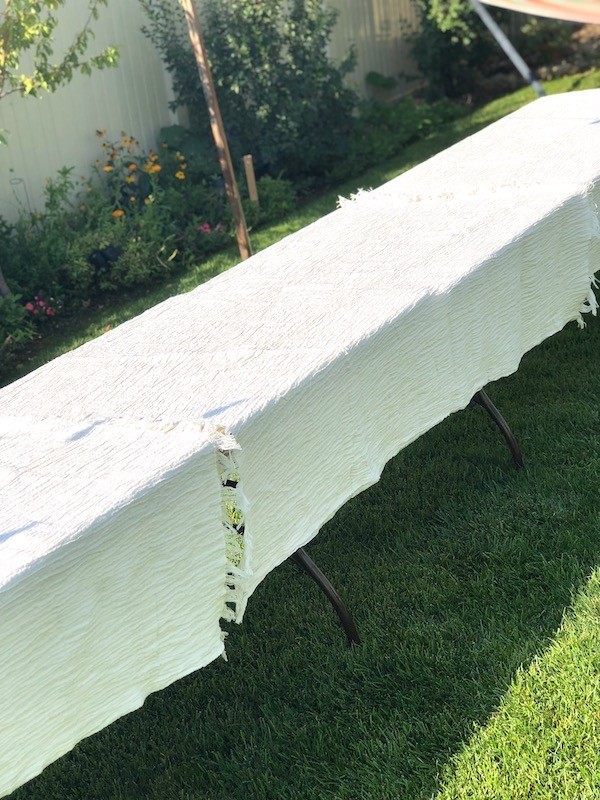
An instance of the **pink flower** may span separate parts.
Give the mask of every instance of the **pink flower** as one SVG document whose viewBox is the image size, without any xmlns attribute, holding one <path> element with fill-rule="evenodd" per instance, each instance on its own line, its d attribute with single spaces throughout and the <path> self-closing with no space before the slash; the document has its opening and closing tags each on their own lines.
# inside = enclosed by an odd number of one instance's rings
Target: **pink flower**
<svg viewBox="0 0 600 800">
<path fill-rule="evenodd" d="M 43 308 L 47 305 L 46 304 L 43 300 L 38 300 L 38 301 L 37 305 L 41 308 Z"/>
<path fill-rule="evenodd" d="M 199 226 L 198 225 L 198 230 L 206 234 L 210 234 L 211 232 L 211 228 L 210 223 L 206 222 Z"/>
<path fill-rule="evenodd" d="M 28 302 L 25 307 L 27 311 L 31 311 L 30 312 L 34 310 L 34 307 L 32 303 L 30 302 Z"/>
<path fill-rule="evenodd" d="M 47 308 L 46 309 L 46 315 L 49 316 L 53 316 L 55 313 L 54 309 L 53 309 L 49 307 Z"/>
</svg>

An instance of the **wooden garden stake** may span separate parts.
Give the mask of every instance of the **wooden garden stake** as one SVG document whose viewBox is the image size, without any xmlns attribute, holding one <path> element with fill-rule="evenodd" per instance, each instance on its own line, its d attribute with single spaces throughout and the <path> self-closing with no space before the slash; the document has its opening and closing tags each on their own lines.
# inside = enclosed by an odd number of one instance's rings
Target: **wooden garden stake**
<svg viewBox="0 0 600 800">
<path fill-rule="evenodd" d="M 209 114 L 210 122 L 227 193 L 233 216 L 237 241 L 241 258 L 246 259 L 252 255 L 250 242 L 243 210 L 232 164 L 231 157 L 208 60 L 198 16 L 195 6 L 194 0 L 179 0 L 185 14 L 188 30 L 196 61 L 204 95 Z"/>
<path fill-rule="evenodd" d="M 259 199 L 255 176 L 255 174 L 252 155 L 244 155 L 243 160 L 250 201 L 257 206 L 259 205 Z"/>
</svg>

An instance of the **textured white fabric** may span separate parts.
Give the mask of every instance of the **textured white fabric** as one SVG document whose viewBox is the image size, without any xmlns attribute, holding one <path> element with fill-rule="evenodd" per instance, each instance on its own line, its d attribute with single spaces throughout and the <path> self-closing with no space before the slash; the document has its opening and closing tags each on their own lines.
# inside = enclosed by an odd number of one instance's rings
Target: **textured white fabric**
<svg viewBox="0 0 600 800">
<path fill-rule="evenodd" d="M 86 737 L 142 704 L 148 694 L 209 663 L 223 651 L 219 620 L 225 598 L 225 553 L 220 514 L 221 491 L 212 446 L 195 426 L 159 426 L 88 419 L 83 424 L 41 416 L 0 417 L 0 642 L 0 794 L 8 793 Z M 28 410 L 34 412 L 37 398 L 32 395 Z"/>
<path fill-rule="evenodd" d="M 164 523 L 164 575 L 156 578 L 166 595 L 192 560 L 206 583 L 206 619 L 212 644 L 198 662 L 218 654 L 215 612 L 230 570 L 238 621 L 250 593 L 268 572 L 311 538 L 347 499 L 376 481 L 388 458 L 468 401 L 486 383 L 516 370 L 523 353 L 596 305 L 589 287 L 599 263 L 597 201 L 600 184 L 600 90 L 542 99 L 372 192 L 364 192 L 329 215 L 188 294 L 175 297 L 25 377 L 0 393 L 0 416 L 26 420 L 0 453 L 0 482 L 7 475 L 5 524 L 24 527 L 18 537 L 0 538 L 0 576 L 4 575 L 6 603 L 14 596 L 14 614 L 36 598 L 48 567 L 64 557 L 71 568 L 69 595 L 76 594 L 79 573 L 86 597 L 88 547 L 123 565 L 120 531 L 128 530 L 134 540 L 126 560 L 139 579 L 126 586 L 116 573 L 111 591 L 118 618 L 131 603 L 144 647 L 144 603 L 136 604 L 137 590 L 154 569 L 137 516 L 149 513 L 154 523 L 165 508 L 174 514 Z M 57 464 L 78 459 L 66 490 L 59 470 L 46 467 L 34 443 L 41 430 L 56 431 Z M 59 730 L 45 726 L 46 748 L 32 769 L 21 759 L 21 780 L 31 775 L 58 752 L 48 744 L 57 735 L 63 752 L 83 732 L 74 722 L 66 736 Z M 246 525 L 243 543 L 217 522 L 224 506 L 237 505 Z M 98 470 L 96 452 L 118 472 L 120 460 L 136 465 L 114 495 L 115 480 Z M 141 701 L 149 683 L 134 681 L 124 668 L 117 676 L 136 690 L 135 701 L 115 700 L 113 717 Z M 27 720 L 0 694 L 0 716 L 26 731 Z M 80 499 L 99 476 L 104 478 L 105 504 L 93 498 L 79 511 Z M 50 526 L 33 528 L 53 492 L 61 492 Z M 238 488 L 220 496 L 217 477 L 229 474 L 239 480 Z M 19 509 L 8 486 L 14 472 L 23 486 Z M 28 478 L 26 450 L 34 451 L 38 473 Z M 114 615 L 108 595 L 93 619 Z M 34 643 L 25 644 L 8 669 L 16 669 Z M 186 503 L 177 499 L 176 473 L 185 486 Z M 106 660 L 108 695 L 116 667 Z M 177 678 L 175 658 L 169 670 L 156 681 Z M 79 625 L 75 611 L 60 636 Z M 0 792 L 16 783 L 6 780 L 0 767 Z M 192 632 L 183 624 L 181 642 Z M 12 446 L 20 455 L 5 460 Z M 94 701 L 85 706 L 94 720 Z M 97 545 L 101 532 L 110 544 Z M 14 423 L 1 421 L 0 432 Z M 27 603 L 18 599 L 29 588 Z M 96 608 L 90 591 L 88 608 Z"/>
</svg>

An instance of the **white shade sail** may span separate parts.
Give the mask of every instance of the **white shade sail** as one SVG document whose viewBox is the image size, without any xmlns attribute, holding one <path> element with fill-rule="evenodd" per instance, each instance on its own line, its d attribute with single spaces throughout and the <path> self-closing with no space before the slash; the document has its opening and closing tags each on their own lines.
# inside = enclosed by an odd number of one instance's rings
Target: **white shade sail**
<svg viewBox="0 0 600 800">
<path fill-rule="evenodd" d="M 600 23 L 600 0 L 480 0 L 487 4 L 523 13 L 568 21 L 586 23 Z"/>
</svg>

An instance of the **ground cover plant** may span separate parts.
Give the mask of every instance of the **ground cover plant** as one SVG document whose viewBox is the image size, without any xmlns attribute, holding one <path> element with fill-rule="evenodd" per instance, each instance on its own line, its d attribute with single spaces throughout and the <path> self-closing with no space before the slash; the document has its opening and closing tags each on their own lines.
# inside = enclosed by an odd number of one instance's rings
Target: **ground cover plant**
<svg viewBox="0 0 600 800">
<path fill-rule="evenodd" d="M 67 166 L 46 181 L 44 209 L 35 213 L 23 207 L 17 221 L 11 224 L 0 218 L 0 261 L 10 295 L 0 296 L 0 367 L 27 342 L 48 334 L 48 322 L 103 303 L 107 295 L 133 287 L 160 283 L 229 245 L 234 239 L 231 214 L 215 157 L 207 155 L 202 139 L 177 124 L 161 130 L 159 148 L 145 151 L 134 136 L 124 131 L 112 135 L 105 129 L 96 131 L 100 155 L 89 176 L 78 176 Z M 419 105 L 408 99 L 392 107 L 377 103 L 365 103 L 347 138 L 345 160 L 332 163 L 326 179 L 331 183 L 385 160 L 444 124 L 465 114 L 464 107 L 445 101 Z M 252 231 L 291 212 L 297 205 L 297 193 L 290 180 L 265 174 L 258 178 L 259 206 L 250 203 L 244 183 L 241 188 L 246 217 Z"/>
<path fill-rule="evenodd" d="M 307 578 L 288 563 L 273 572 L 253 595 L 242 627 L 233 627 L 228 640 L 229 663 L 218 661 L 149 698 L 144 707 L 89 739 L 11 796 L 16 800 L 120 799 L 336 800 L 495 799 L 591 800 L 600 794 L 600 545 L 597 488 L 600 475 L 599 372 L 600 320 L 591 318 L 582 332 L 573 323 L 526 356 L 518 372 L 490 387 L 491 395 L 509 419 L 523 446 L 527 469 L 515 472 L 501 437 L 480 409 L 455 413 L 388 463 L 380 482 L 345 505 L 308 549 L 334 582 L 353 611 L 365 643 L 349 651 L 327 603 Z M 174 293 L 185 290 L 236 262 L 235 252 L 225 250 L 166 286 L 130 295 L 114 307 L 94 310 L 92 318 L 54 333 L 35 356 L 13 372 L 12 378 Z M 526 89 L 445 126 L 395 159 L 339 188 L 342 194 L 381 183 L 535 97 Z M 335 207 L 332 192 L 254 236 L 257 250 Z M 553 82 L 550 91 L 600 86 L 600 73 Z"/>
<path fill-rule="evenodd" d="M 200 160 L 183 129 L 167 129 L 157 151 L 145 151 L 133 136 L 123 131 L 112 138 L 106 129 L 96 131 L 100 155 L 89 176 L 78 176 L 67 166 L 45 182 L 43 210 L 35 212 L 22 208 L 18 220 L 11 224 L 0 218 L 0 259 L 9 294 L 0 297 L 0 366 L 27 342 L 48 332 L 48 322 L 103 303 L 109 293 L 156 283 L 228 245 L 233 240 L 230 211 L 218 175 L 217 163 Z M 288 213 L 295 207 L 296 195 L 289 182 L 264 176 L 257 181 L 261 203 L 257 209 L 245 199 L 248 220 L 253 228 Z"/>
</svg>

